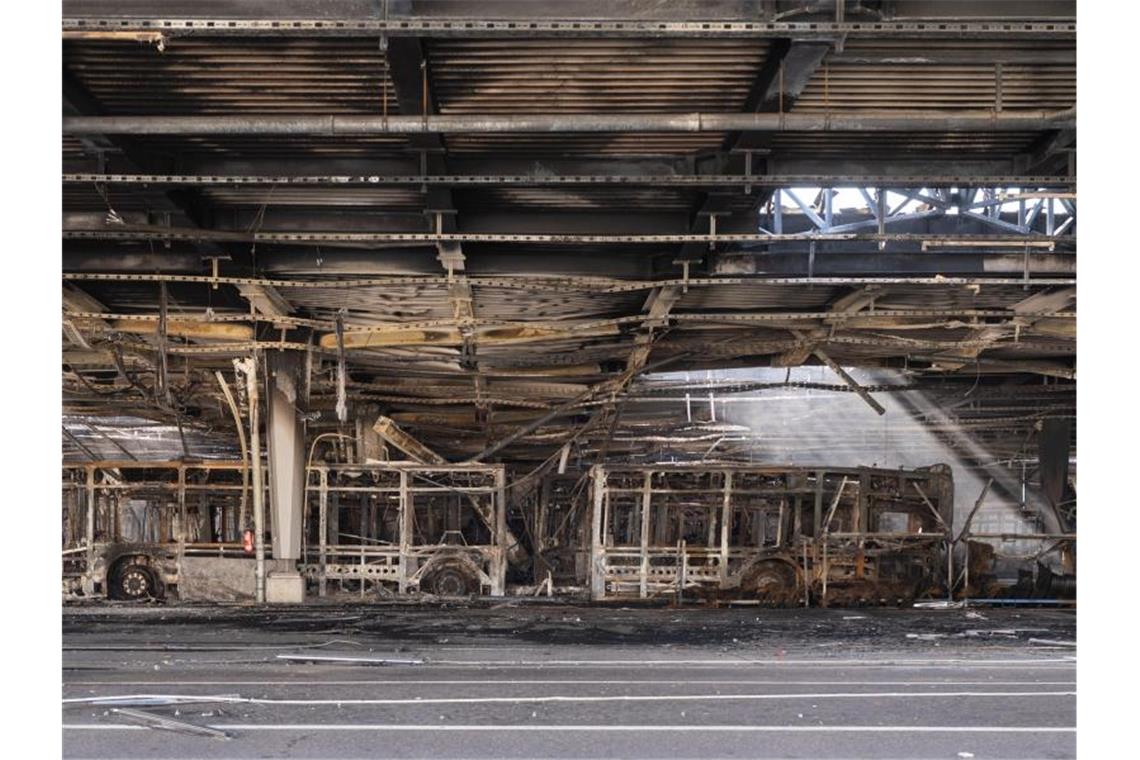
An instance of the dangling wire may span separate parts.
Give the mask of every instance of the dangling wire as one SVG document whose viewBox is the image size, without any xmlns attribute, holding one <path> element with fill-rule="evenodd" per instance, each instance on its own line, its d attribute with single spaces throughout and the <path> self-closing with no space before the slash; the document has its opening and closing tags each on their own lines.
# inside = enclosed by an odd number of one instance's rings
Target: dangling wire
<svg viewBox="0 0 1140 760">
<path fill-rule="evenodd" d="M 977 388 L 980 381 L 980 358 L 975 357 L 976 374 L 975 381 L 971 388 L 963 395 L 963 398 L 969 397 L 974 391 Z"/>
<path fill-rule="evenodd" d="M 97 181 L 94 186 L 96 192 L 103 201 L 107 208 L 107 213 L 105 220 L 107 224 L 112 224 L 123 225 L 125 221 L 119 213 L 112 207 L 105 184 Z"/>
</svg>

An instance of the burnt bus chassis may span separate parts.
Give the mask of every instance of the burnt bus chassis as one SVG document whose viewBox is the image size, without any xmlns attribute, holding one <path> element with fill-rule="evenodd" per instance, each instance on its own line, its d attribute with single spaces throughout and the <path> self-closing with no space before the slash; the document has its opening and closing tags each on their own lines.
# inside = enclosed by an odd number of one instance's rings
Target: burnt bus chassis
<svg viewBox="0 0 1140 760">
<path fill-rule="evenodd" d="M 711 467 L 594 468 L 589 477 L 589 498 L 576 513 L 582 523 L 576 572 L 595 600 L 646 598 L 670 593 L 709 597 L 740 597 L 781 604 L 869 603 L 909 599 L 934 591 L 952 572 L 948 551 L 953 497 L 948 468 L 941 466 L 909 471 L 866 468 Z M 325 541 L 309 542 L 301 569 L 323 589 L 331 579 L 356 581 L 362 594 L 368 582 L 386 584 L 400 593 L 427 590 L 503 594 L 507 548 L 502 469 L 489 467 L 390 465 L 324 465 L 308 468 L 306 520 L 319 521 L 323 511 Z M 96 462 L 65 467 L 64 581 L 71 593 L 121 596 L 114 584 L 133 571 L 145 596 L 159 596 L 177 582 L 181 555 L 242 556 L 234 519 L 240 490 L 240 462 Z M 426 544 L 414 540 L 415 511 L 399 511 L 398 523 L 408 540 L 382 541 L 379 533 L 343 543 L 330 536 L 329 495 L 353 491 L 379 495 L 402 504 L 428 498 L 427 513 L 436 512 L 435 495 L 465 494 L 483 524 L 478 542 L 446 530 L 447 540 Z M 140 491 L 160 498 L 160 542 L 125 543 L 117 533 L 119 500 Z M 192 541 L 187 529 L 208 504 L 218 506 L 224 532 L 219 543 Z M 636 540 L 615 541 L 608 501 L 623 498 L 635 505 L 651 505 L 626 522 Z M 338 480 L 341 470 L 359 476 L 364 471 L 386 471 L 389 483 Z M 882 530 L 877 516 L 888 511 L 905 518 L 907 530 Z M 658 527 L 656 516 L 672 512 L 676 527 Z M 760 532 L 742 530 L 743 521 L 765 522 Z M 220 483 L 214 473 L 230 476 Z"/>
<path fill-rule="evenodd" d="M 400 595 L 422 591 L 450 597 L 471 594 L 505 595 L 506 566 L 510 551 L 504 504 L 505 471 L 501 465 L 427 465 L 410 462 L 391 462 L 383 464 L 323 464 L 307 467 L 302 574 L 316 584 L 318 596 L 327 596 L 330 582 L 353 586 L 363 597 L 367 591 L 388 587 Z M 466 524 L 459 523 L 461 511 Z"/>
<path fill-rule="evenodd" d="M 591 469 L 589 587 L 591 600 L 642 599 L 664 595 L 748 599 L 774 605 L 828 605 L 896 603 L 945 592 L 952 573 L 953 488 L 949 467 L 942 465 L 912 470 L 730 466 L 597 467 Z"/>
</svg>

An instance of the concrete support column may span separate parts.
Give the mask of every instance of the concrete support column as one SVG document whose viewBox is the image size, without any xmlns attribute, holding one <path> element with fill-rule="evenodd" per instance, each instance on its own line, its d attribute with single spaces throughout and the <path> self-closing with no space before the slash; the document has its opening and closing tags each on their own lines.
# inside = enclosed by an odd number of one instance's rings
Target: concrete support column
<svg viewBox="0 0 1140 760">
<path fill-rule="evenodd" d="M 268 449 L 272 522 L 272 551 L 275 560 L 287 560 L 290 568 L 301 558 L 305 476 L 305 428 L 298 414 L 298 406 L 302 403 L 298 391 L 301 385 L 299 376 L 304 366 L 303 356 L 296 352 L 267 352 L 266 357 L 267 387 L 266 401 Z M 277 592 L 269 601 L 302 602 L 303 583 L 298 572 L 274 571 L 268 590 Z"/>
<path fill-rule="evenodd" d="M 302 365 L 301 356 L 292 352 L 269 352 L 266 356 L 268 392 L 266 397 L 268 450 L 270 477 L 270 493 L 273 527 L 272 545 L 274 559 L 300 559 L 302 511 L 304 496 L 304 426 L 298 417 L 297 374 Z"/>
</svg>

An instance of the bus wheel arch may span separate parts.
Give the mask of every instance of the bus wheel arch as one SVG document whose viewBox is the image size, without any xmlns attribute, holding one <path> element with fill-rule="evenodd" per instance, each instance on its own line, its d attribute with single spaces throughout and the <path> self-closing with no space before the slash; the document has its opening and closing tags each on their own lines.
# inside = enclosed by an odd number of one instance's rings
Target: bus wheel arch
<svg viewBox="0 0 1140 760">
<path fill-rule="evenodd" d="M 118 600 L 133 601 L 148 599 L 161 599 L 164 595 L 164 590 L 152 557 L 145 554 L 127 554 L 115 559 L 109 566 L 106 578 L 106 591 L 109 598 Z"/>
</svg>

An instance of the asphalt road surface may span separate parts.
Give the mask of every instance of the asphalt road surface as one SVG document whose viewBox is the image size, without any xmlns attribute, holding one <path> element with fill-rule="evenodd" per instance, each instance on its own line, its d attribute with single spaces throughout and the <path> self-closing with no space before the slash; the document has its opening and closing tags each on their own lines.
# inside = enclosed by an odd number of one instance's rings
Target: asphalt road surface
<svg viewBox="0 0 1140 760">
<path fill-rule="evenodd" d="M 66 757 L 131 758 L 603 757 L 956 758 L 1075 758 L 1075 649 L 1075 613 L 1051 610 L 890 610 L 626 609 L 528 605 L 496 608 L 333 607 L 280 610 L 249 608 L 78 608 L 64 612 L 64 753 Z M 115 711 L 124 708 L 228 733 L 222 738 L 151 727 L 149 719 Z M 158 697 L 178 704 L 146 704 Z"/>
</svg>

